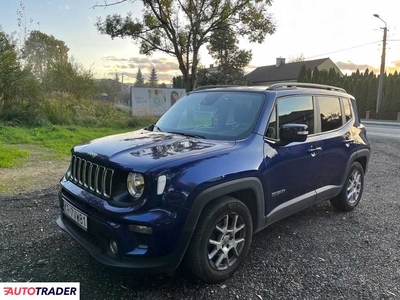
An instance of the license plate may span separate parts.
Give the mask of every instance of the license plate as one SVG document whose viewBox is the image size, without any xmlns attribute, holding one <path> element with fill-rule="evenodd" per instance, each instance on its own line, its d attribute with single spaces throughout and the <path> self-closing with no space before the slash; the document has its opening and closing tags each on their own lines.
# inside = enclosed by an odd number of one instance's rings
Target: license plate
<svg viewBox="0 0 400 300">
<path fill-rule="evenodd" d="M 64 205 L 64 213 L 72 220 L 78 225 L 86 231 L 87 231 L 88 226 L 87 225 L 87 215 L 83 213 L 79 210 L 77 209 L 68 202 L 65 200 L 63 201 Z"/>
</svg>

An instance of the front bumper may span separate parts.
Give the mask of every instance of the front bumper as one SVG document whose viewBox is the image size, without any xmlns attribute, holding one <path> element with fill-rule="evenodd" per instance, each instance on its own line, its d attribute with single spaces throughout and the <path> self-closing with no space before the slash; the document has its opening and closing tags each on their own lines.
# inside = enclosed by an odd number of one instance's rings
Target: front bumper
<svg viewBox="0 0 400 300">
<path fill-rule="evenodd" d="M 104 200 L 95 201 L 94 197 L 78 187 L 73 187 L 64 181 L 59 196 L 61 215 L 56 221 L 58 226 L 67 233 L 89 252 L 93 257 L 103 264 L 114 267 L 135 269 L 144 272 L 169 273 L 175 270 L 179 266 L 191 237 L 192 231 L 183 229 L 186 218 L 186 211 L 170 208 L 159 208 L 142 212 L 118 213 L 114 211 L 105 209 Z M 67 201 L 81 211 L 87 215 L 88 229 L 86 231 L 80 227 L 63 212 L 63 201 Z M 150 226 L 153 230 L 151 234 L 138 233 L 130 231 L 130 225 Z M 112 241 L 116 242 L 118 249 L 117 253 L 112 251 L 110 245 Z M 96 203 L 103 203 L 101 208 Z"/>
<path fill-rule="evenodd" d="M 163 257 L 141 258 L 126 258 L 114 256 L 106 251 L 102 251 L 102 249 L 96 246 L 94 243 L 90 242 L 90 238 L 85 237 L 85 233 L 79 232 L 80 228 L 75 228 L 69 224 L 69 220 L 65 215 L 61 215 L 56 222 L 60 229 L 61 229 L 67 233 L 92 255 L 96 260 L 105 265 L 113 267 L 134 269 L 141 272 L 158 273 L 164 273 L 173 272 L 179 265 L 183 257 L 186 247 L 177 248 L 175 252 L 169 255 Z M 189 235 L 189 231 L 185 231 L 182 237 L 184 239 L 190 240 L 191 232 Z"/>
</svg>

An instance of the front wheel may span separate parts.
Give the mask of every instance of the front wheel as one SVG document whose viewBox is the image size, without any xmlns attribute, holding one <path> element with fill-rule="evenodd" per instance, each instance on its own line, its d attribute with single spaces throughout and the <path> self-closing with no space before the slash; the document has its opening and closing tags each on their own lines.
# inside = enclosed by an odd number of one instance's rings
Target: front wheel
<svg viewBox="0 0 400 300">
<path fill-rule="evenodd" d="M 185 259 L 187 265 L 193 274 L 204 281 L 211 283 L 216 283 L 224 280 L 228 278 L 239 268 L 243 261 L 249 250 L 252 238 L 252 218 L 247 206 L 236 198 L 226 196 L 213 203 L 205 209 L 200 218 L 187 251 Z"/>
<path fill-rule="evenodd" d="M 360 163 L 354 162 L 351 167 L 345 183 L 342 190 L 339 195 L 334 198 L 330 200 L 332 205 L 336 208 L 343 211 L 350 211 L 354 209 L 358 204 L 361 198 L 363 190 L 364 182 L 364 171 Z"/>
</svg>

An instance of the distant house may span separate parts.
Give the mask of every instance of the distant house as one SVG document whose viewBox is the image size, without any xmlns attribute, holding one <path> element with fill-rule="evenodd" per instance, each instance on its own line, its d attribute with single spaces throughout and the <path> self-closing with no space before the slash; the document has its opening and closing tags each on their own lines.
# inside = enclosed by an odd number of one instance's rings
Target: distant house
<svg viewBox="0 0 400 300">
<path fill-rule="evenodd" d="M 206 69 L 208 73 L 212 73 L 213 74 L 218 72 L 218 67 L 216 66 L 213 65 L 215 64 L 210 64 L 208 68 L 206 68 Z"/>
<path fill-rule="evenodd" d="M 258 67 L 247 75 L 246 76 L 249 85 L 269 85 L 274 83 L 283 82 L 296 82 L 301 68 L 304 65 L 312 70 L 316 67 L 320 70 L 325 70 L 329 71 L 329 69 L 334 68 L 335 71 L 343 75 L 343 74 L 333 61 L 329 58 L 325 58 L 291 63 L 286 63 L 284 58 L 276 58 L 276 64 L 267 66 Z"/>
</svg>

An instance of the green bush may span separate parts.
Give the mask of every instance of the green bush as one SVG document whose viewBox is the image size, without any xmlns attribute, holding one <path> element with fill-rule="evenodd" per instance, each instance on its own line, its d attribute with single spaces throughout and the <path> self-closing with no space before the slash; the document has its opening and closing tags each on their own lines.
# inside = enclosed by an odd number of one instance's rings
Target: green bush
<svg viewBox="0 0 400 300">
<path fill-rule="evenodd" d="M 71 125 L 97 127 L 120 128 L 133 128 L 149 126 L 155 122 L 157 118 L 152 116 L 140 117 L 131 117 L 128 111 L 117 108 L 106 102 L 98 100 L 93 100 L 77 99 L 70 94 L 53 92 L 48 94 L 43 98 L 37 98 L 37 102 L 33 105 L 29 106 L 25 104 L 14 105 L 12 108 L 5 110 L 0 110 L 0 122 L 6 125 L 14 126 L 21 125 L 43 126 L 54 125 Z"/>
<path fill-rule="evenodd" d="M 73 125 L 111 127 L 126 127 L 130 117 L 128 112 L 123 111 L 105 102 L 92 100 L 78 100 L 68 94 L 60 93 L 52 93 L 43 101 L 42 110 L 43 117 L 45 117 L 51 124 L 68 125 Z"/>
</svg>

